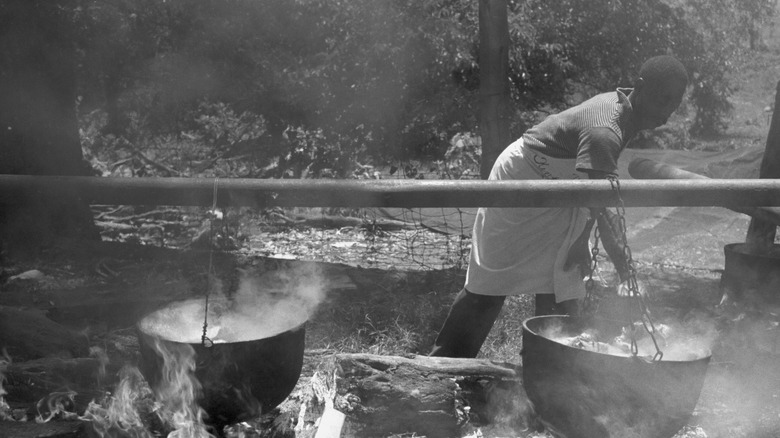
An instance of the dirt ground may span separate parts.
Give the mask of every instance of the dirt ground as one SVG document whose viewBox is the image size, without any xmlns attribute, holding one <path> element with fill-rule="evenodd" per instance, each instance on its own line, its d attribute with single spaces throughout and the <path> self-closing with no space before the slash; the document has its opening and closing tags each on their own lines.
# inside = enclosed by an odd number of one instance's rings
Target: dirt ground
<svg viewBox="0 0 780 438">
<path fill-rule="evenodd" d="M 82 412 L 90 401 L 114 389 L 122 366 L 136 363 L 138 346 L 133 325 L 145 314 L 170 302 L 195 297 L 204 298 L 209 251 L 167 249 L 123 243 L 89 243 L 69 241 L 43 251 L 5 256 L 0 310 L 20 309 L 25 313 L 18 319 L 36 323 L 29 337 L 8 338 L 5 329 L 0 336 L 12 361 L 5 385 L 6 399 L 12 411 L 31 420 L 50 411 L 41 402 L 66 389 L 73 392 L 71 411 Z M 774 437 L 780 428 L 780 369 L 775 365 L 780 351 L 780 303 L 721 301 L 719 254 L 712 254 L 710 239 L 680 236 L 670 239 L 660 226 L 654 231 L 667 238 L 644 236 L 657 244 L 637 250 L 639 279 L 654 292 L 653 309 L 658 320 L 700 321 L 719 333 L 712 344 L 713 356 L 697 408 L 681 437 Z M 322 262 L 317 264 L 327 290 L 306 328 L 306 350 L 319 356 L 332 353 L 357 352 L 399 355 L 426 354 L 463 276 L 460 270 L 399 271 Z M 480 355 L 499 361 L 520 362 L 521 322 L 531 314 L 526 300 L 514 299 L 508 303 Z M 268 273 L 293 269 L 302 262 L 235 253 L 218 253 L 212 264 L 226 289 L 237 288 L 239 269 Z M 722 211 L 709 230 L 743 219 Z M 545 432 L 515 431 L 517 437 L 546 437 Z M 37 324 L 44 319 L 59 325 L 49 328 Z M 489 427 L 482 427 L 481 436 L 507 436 L 490 434 Z M 106 359 L 102 373 L 95 372 L 101 360 Z M 605 266 L 604 279 L 609 280 L 610 272 Z"/>
</svg>

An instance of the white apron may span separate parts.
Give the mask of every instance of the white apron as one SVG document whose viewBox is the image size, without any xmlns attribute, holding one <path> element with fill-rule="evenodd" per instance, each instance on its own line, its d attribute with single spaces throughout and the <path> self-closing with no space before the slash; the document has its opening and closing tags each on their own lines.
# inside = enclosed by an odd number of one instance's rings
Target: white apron
<svg viewBox="0 0 780 438">
<path fill-rule="evenodd" d="M 472 246 L 465 287 L 470 292 L 483 295 L 554 294 L 557 302 L 585 297 L 585 284 L 576 265 L 564 272 L 563 267 L 570 247 L 583 231 L 589 215 L 588 208 L 479 208 L 475 221 L 472 236 Z M 575 171 L 575 159 L 556 159 L 526 148 L 521 138 L 505 149 L 494 164 L 489 180 L 559 179 L 576 179 L 587 178 L 586 174 Z"/>
</svg>

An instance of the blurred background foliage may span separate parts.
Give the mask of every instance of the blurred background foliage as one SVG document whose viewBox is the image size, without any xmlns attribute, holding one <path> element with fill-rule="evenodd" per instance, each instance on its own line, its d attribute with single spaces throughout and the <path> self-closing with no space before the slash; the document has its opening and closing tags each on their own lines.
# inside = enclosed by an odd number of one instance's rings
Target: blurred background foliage
<svg viewBox="0 0 780 438">
<path fill-rule="evenodd" d="M 476 132 L 478 124 L 478 2 L 473 0 L 186 0 L 80 0 L 67 5 L 73 42 L 77 47 L 81 133 L 84 150 L 93 160 L 104 151 L 124 151 L 125 157 L 175 157 L 180 175 L 196 175 L 217 160 L 241 162 L 232 168 L 212 171 L 244 177 L 360 177 L 367 165 L 385 165 L 416 160 L 440 161 L 451 149 L 457 135 Z M 758 30 L 773 17 L 775 0 L 509 0 L 511 98 L 515 113 L 511 129 L 514 137 L 545 115 L 600 92 L 632 84 L 639 64 L 650 56 L 666 53 L 679 57 L 689 70 L 692 82 L 685 104 L 688 116 L 665 147 L 687 147 L 690 136 L 714 136 L 726 128 L 731 108 L 729 74 L 737 58 L 762 47 Z M 119 169 L 116 156 L 110 162 L 92 161 L 104 175 Z"/>
</svg>

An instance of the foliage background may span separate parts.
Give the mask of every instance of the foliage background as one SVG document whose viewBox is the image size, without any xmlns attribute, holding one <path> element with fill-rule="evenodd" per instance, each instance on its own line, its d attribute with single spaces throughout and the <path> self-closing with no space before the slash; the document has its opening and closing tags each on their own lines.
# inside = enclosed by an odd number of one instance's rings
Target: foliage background
<svg viewBox="0 0 780 438">
<path fill-rule="evenodd" d="M 242 158 L 232 177 L 351 177 L 363 175 L 363 165 L 395 165 L 402 169 L 412 160 L 442 161 L 456 134 L 477 132 L 477 94 L 479 83 L 477 2 L 464 0 L 370 0 L 358 2 L 315 0 L 168 0 L 83 0 L 72 10 L 73 40 L 79 49 L 80 112 L 84 147 L 102 174 L 135 172 L 131 166 L 113 166 L 138 150 L 192 164 L 180 171 L 192 175 L 219 159 Z M 526 0 L 509 2 L 511 95 L 514 109 L 511 132 L 516 136 L 541 117 L 599 92 L 631 85 L 639 64 L 649 56 L 670 52 L 682 60 L 691 74 L 691 88 L 683 108 L 684 117 L 661 144 L 641 136 L 635 147 L 696 148 L 696 139 L 720 134 L 727 126 L 732 88 L 728 75 L 739 56 L 762 47 L 758 30 L 775 13 L 772 0 Z"/>
</svg>

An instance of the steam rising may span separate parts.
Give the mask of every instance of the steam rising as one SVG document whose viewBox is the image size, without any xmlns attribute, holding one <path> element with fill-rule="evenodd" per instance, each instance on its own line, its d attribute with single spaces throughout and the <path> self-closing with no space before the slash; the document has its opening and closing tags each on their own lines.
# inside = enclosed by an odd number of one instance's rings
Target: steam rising
<svg viewBox="0 0 780 438">
<path fill-rule="evenodd" d="M 655 323 L 655 339 L 663 354 L 662 361 L 686 361 L 699 359 L 710 355 L 718 334 L 714 321 L 703 317 L 692 317 L 684 321 L 667 320 L 661 323 Z M 624 327 L 621 334 L 611 338 L 593 329 L 586 330 L 581 333 L 572 333 L 565 331 L 561 322 L 549 325 L 542 329 L 539 334 L 544 337 L 565 345 L 573 347 L 610 355 L 627 357 L 631 355 L 631 330 L 637 343 L 638 356 L 653 357 L 656 353 L 655 344 L 647 331 L 640 322 L 635 323 L 633 327 Z"/>
<path fill-rule="evenodd" d="M 91 402 L 82 419 L 92 423 L 94 431 L 101 437 L 115 436 L 152 437 L 157 435 L 150 431 L 149 420 L 140 413 L 139 406 L 153 393 L 157 406 L 152 410 L 158 422 L 171 431 L 167 438 L 213 438 L 205 422 L 207 414 L 197 403 L 202 387 L 195 376 L 196 353 L 192 345 L 201 342 L 205 302 L 204 298 L 176 302 L 145 317 L 139 324 L 141 330 L 151 335 L 152 346 L 163 359 L 162 377 L 151 391 L 137 368 L 127 366 L 121 371 L 120 380 L 113 395 L 99 402 Z M 308 320 L 324 296 L 325 283 L 316 264 L 304 264 L 293 269 L 268 272 L 261 276 L 242 270 L 237 291 L 229 297 L 222 293 L 219 282 L 213 282 L 209 306 L 207 335 L 214 342 L 237 342 L 261 339 L 293 329 Z"/>
<path fill-rule="evenodd" d="M 308 320 L 324 297 L 325 282 L 318 267 L 314 264 L 304 264 L 287 270 L 271 271 L 259 277 L 248 271 L 242 271 L 238 288 L 234 294 L 228 297 L 221 292 L 209 298 L 209 304 L 206 335 L 215 343 L 238 342 L 262 339 L 293 329 Z M 172 341 L 187 343 L 200 343 L 204 319 L 205 299 L 201 298 L 178 302 L 157 311 L 144 318 L 139 325 L 144 332 Z"/>
</svg>

